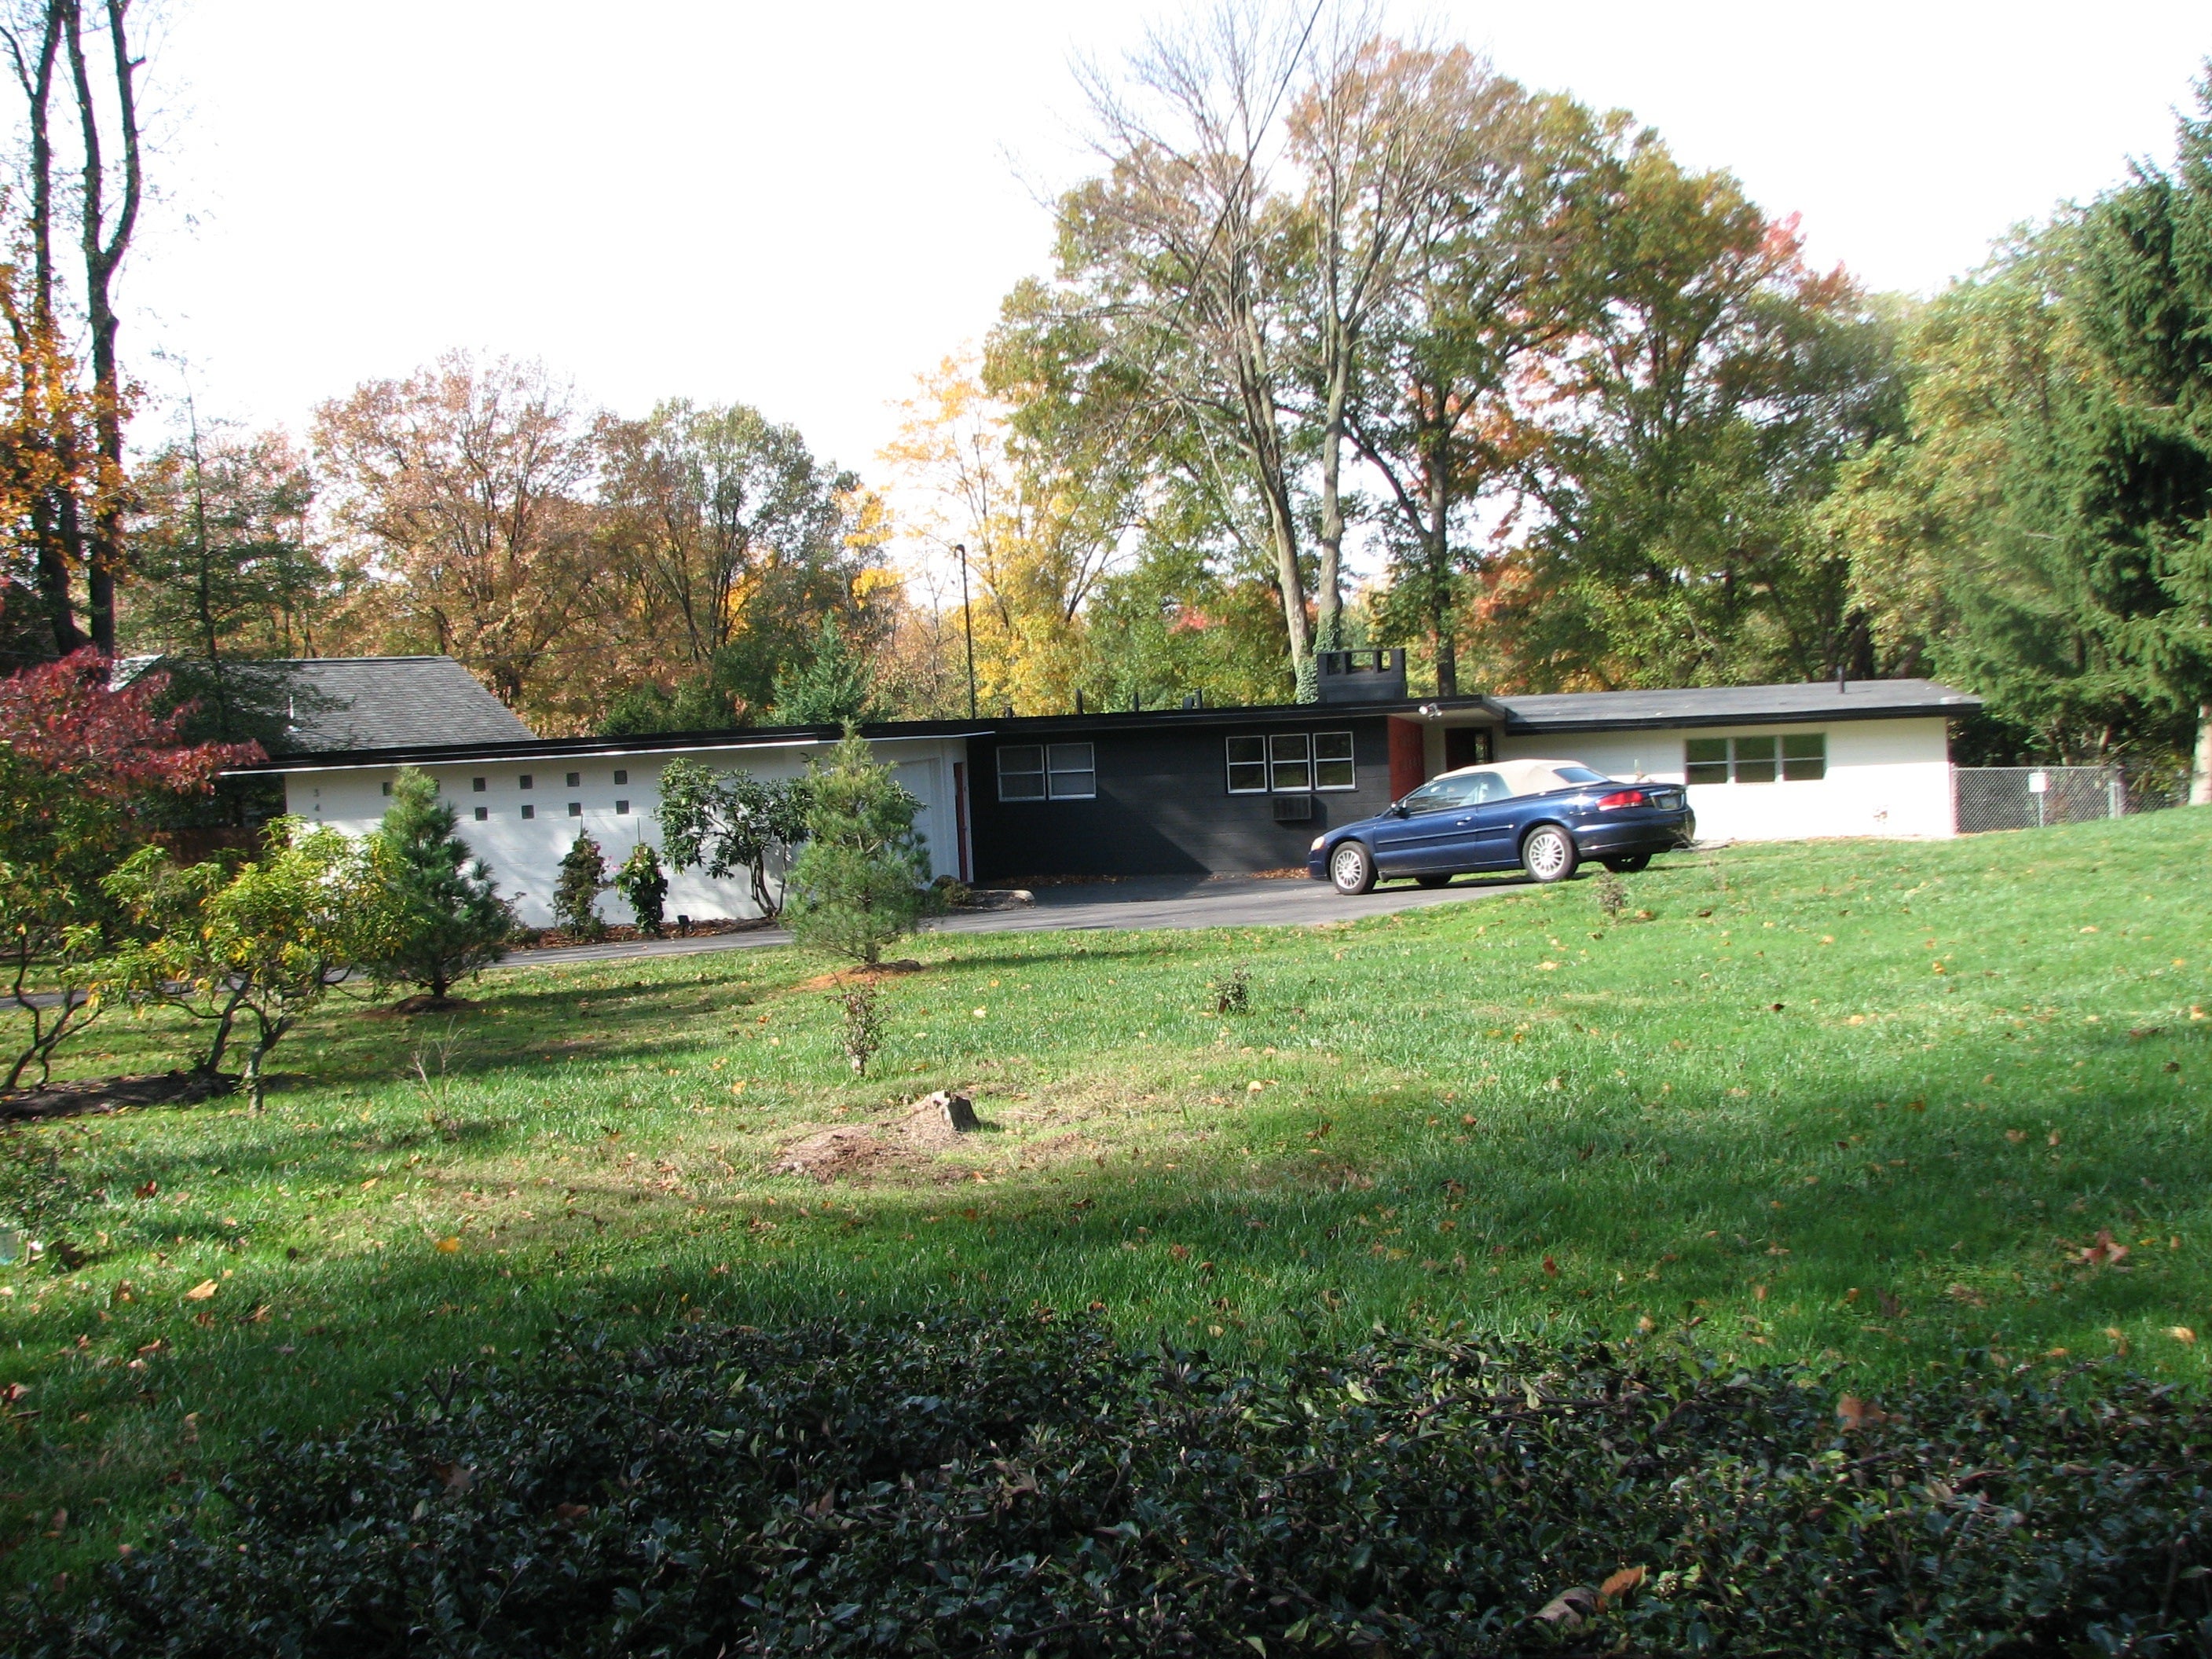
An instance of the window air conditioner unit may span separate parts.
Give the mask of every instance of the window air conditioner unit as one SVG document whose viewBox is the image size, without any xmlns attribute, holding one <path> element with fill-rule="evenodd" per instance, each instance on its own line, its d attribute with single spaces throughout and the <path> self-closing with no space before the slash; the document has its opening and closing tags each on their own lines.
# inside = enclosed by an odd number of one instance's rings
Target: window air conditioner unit
<svg viewBox="0 0 2212 1659">
<path fill-rule="evenodd" d="M 1273 822 L 1285 824 L 1308 823 L 1314 817 L 1314 803 L 1310 794 L 1301 792 L 1278 793 L 1273 799 Z"/>
</svg>

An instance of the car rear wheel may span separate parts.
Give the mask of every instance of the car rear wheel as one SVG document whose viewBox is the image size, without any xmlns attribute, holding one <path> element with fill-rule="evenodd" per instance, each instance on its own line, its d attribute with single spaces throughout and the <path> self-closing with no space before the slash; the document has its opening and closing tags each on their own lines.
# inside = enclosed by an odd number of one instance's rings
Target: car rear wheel
<svg viewBox="0 0 2212 1659">
<path fill-rule="evenodd" d="M 1557 825 L 1543 824 L 1530 832 L 1522 844 L 1522 863 L 1529 878 L 1540 884 L 1562 882 L 1573 875 L 1579 859 L 1571 836 Z"/>
<path fill-rule="evenodd" d="M 1603 862 L 1608 870 L 1617 873 L 1634 873 L 1643 871 L 1650 865 L 1651 856 L 1649 853 L 1604 858 Z"/>
<path fill-rule="evenodd" d="M 1453 878 L 1449 872 L 1416 875 L 1415 879 L 1418 885 L 1425 889 L 1437 889 L 1447 885 Z"/>
<path fill-rule="evenodd" d="M 1372 856 L 1364 845 L 1355 841 L 1348 841 L 1339 845 L 1330 855 L 1329 868 L 1333 884 L 1339 892 L 1350 896 L 1365 893 L 1374 887 L 1376 874 Z"/>
</svg>

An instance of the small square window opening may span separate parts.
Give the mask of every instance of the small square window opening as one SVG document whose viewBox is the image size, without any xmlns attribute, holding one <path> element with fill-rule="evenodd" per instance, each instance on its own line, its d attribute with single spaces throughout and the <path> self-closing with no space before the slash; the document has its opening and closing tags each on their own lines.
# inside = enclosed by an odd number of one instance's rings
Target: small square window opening
<svg viewBox="0 0 2212 1659">
<path fill-rule="evenodd" d="M 388 797 L 392 794 L 393 786 L 391 781 L 387 781 L 381 785 L 381 792 L 383 795 Z"/>
<path fill-rule="evenodd" d="M 534 781 L 532 775 L 524 774 L 520 775 L 519 787 L 524 790 L 532 789 Z"/>
<path fill-rule="evenodd" d="M 477 805 L 474 809 L 474 820 L 479 822 L 488 821 L 489 814 L 488 807 Z"/>
<path fill-rule="evenodd" d="M 580 774 L 576 772 L 570 772 L 566 775 L 566 787 L 573 788 L 580 787 Z"/>
<path fill-rule="evenodd" d="M 486 793 L 488 787 L 488 779 L 482 777 L 476 777 L 471 780 L 471 788 L 473 793 Z"/>
<path fill-rule="evenodd" d="M 628 781 L 628 774 L 626 769 L 617 769 L 613 772 L 613 782 L 618 786 L 626 785 Z"/>
<path fill-rule="evenodd" d="M 534 819 L 534 805 L 526 804 L 521 808 L 521 817 L 526 820 Z"/>
<path fill-rule="evenodd" d="M 582 816 L 583 809 L 580 802 L 572 801 L 568 804 L 568 815 L 571 817 L 579 817 Z"/>
<path fill-rule="evenodd" d="M 615 811 L 617 815 L 628 815 L 630 811 L 630 802 L 626 799 L 617 799 L 615 805 Z"/>
</svg>

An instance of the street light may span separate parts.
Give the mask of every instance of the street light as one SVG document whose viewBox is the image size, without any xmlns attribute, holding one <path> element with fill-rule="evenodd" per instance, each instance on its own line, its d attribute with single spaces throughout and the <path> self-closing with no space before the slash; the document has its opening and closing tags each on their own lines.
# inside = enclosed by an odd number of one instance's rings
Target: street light
<svg viewBox="0 0 2212 1659">
<path fill-rule="evenodd" d="M 960 565 L 968 688 L 969 717 L 972 720 L 977 717 L 977 701 L 972 629 L 972 616 L 969 606 L 967 557 L 964 543 L 954 546 Z"/>
</svg>

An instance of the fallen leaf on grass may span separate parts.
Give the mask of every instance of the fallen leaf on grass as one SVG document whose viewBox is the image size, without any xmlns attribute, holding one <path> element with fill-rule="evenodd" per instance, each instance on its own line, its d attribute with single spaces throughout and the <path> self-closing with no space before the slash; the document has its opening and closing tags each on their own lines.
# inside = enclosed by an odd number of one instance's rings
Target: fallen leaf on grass
<svg viewBox="0 0 2212 1659">
<path fill-rule="evenodd" d="M 210 1279 L 204 1280 L 185 1293 L 185 1299 L 195 1301 L 204 1301 L 212 1297 L 216 1292 L 218 1286 L 216 1280 Z"/>
<path fill-rule="evenodd" d="M 2187 1344 L 2193 1344 L 2197 1339 L 2193 1328 L 2185 1326 L 2176 1325 L 2169 1328 L 2168 1334 L 2179 1341 Z"/>
<path fill-rule="evenodd" d="M 2124 1260 L 2130 1253 L 2129 1246 L 2116 1243 L 2109 1229 L 2100 1229 L 2094 1243 L 2081 1250 L 2079 1259 L 2084 1264 L 2092 1266 L 2115 1265 Z"/>
<path fill-rule="evenodd" d="M 458 1252 L 461 1247 L 461 1240 L 457 1237 L 450 1237 L 436 1241 L 435 1248 L 439 1252 L 450 1254 Z"/>
</svg>

